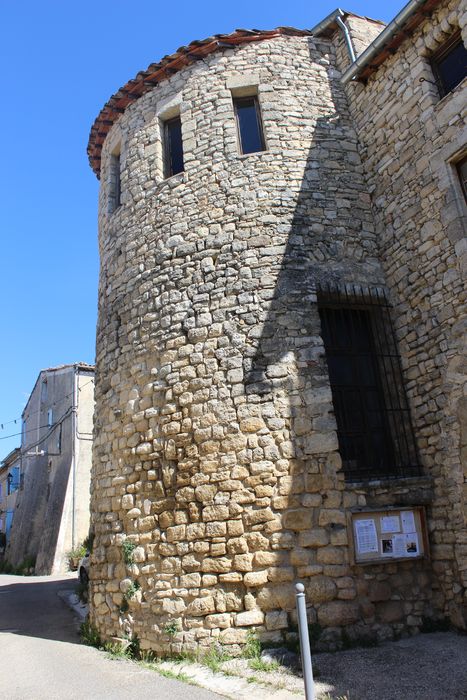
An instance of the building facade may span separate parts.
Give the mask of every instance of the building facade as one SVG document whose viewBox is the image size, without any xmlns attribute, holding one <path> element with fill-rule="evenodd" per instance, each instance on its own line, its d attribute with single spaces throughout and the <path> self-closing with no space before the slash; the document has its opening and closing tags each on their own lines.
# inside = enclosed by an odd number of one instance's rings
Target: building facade
<svg viewBox="0 0 467 700">
<path fill-rule="evenodd" d="M 411 38 L 399 46 L 387 45 L 380 57 L 385 60 L 378 71 L 366 64 L 352 80 L 352 68 L 344 77 L 372 201 L 381 258 L 394 307 L 393 316 L 404 366 L 405 384 L 408 394 L 424 472 L 432 478 L 433 496 L 429 511 L 429 522 L 432 565 L 436 574 L 433 586 L 433 600 L 444 607 L 448 617 L 460 627 L 464 627 L 467 614 L 467 464 L 466 363 L 467 191 L 465 186 L 467 161 L 465 72 L 467 64 L 466 39 L 467 8 L 464 3 L 451 2 L 438 4 L 428 21 L 412 16 L 408 21 Z"/>
<path fill-rule="evenodd" d="M 464 52 L 466 13 L 456 2 L 414 2 L 389 26 L 337 10 L 312 30 L 243 31 L 190 44 L 139 74 L 111 98 L 92 127 L 89 148 L 91 165 L 100 178 L 99 213 L 100 271 L 95 433 L 91 512 L 95 541 L 91 570 L 91 619 L 104 637 L 137 634 L 143 647 L 159 652 L 206 648 L 218 641 L 236 653 L 253 627 L 264 642 L 278 642 L 295 633 L 294 581 L 305 583 L 310 617 L 323 648 L 339 647 L 344 637 L 382 639 L 420 629 L 427 617 L 465 626 L 466 555 L 465 490 L 465 368 L 461 354 L 464 329 L 465 203 L 460 179 L 465 151 L 459 115 L 465 104 L 465 79 L 440 96 L 433 63 L 446 42 Z M 164 632 L 176 620 L 180 630 L 173 636 Z"/>
<path fill-rule="evenodd" d="M 94 399 L 94 367 L 83 363 L 48 368 L 41 371 L 22 415 L 22 433 L 20 455 L 21 479 L 14 511 L 13 524 L 5 552 L 5 558 L 14 568 L 26 561 L 34 561 L 36 575 L 65 572 L 68 565 L 67 552 L 83 542 L 89 531 L 89 499 Z"/>
<path fill-rule="evenodd" d="M 14 448 L 5 458 L 0 465 L 0 553 L 3 553 L 7 543 L 9 541 L 18 490 L 21 482 L 21 452 L 19 448 Z"/>
</svg>

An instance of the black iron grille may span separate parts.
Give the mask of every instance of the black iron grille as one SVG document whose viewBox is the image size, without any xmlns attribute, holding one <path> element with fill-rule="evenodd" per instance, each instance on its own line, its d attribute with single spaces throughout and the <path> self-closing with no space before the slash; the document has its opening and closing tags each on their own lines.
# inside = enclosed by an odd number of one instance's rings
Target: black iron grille
<svg viewBox="0 0 467 700">
<path fill-rule="evenodd" d="M 329 288 L 318 290 L 318 303 L 338 431 L 339 448 L 347 481 L 418 476 L 421 472 L 406 395 L 404 390 L 400 359 L 389 313 L 389 305 L 383 290 L 358 287 L 342 290 Z"/>
</svg>

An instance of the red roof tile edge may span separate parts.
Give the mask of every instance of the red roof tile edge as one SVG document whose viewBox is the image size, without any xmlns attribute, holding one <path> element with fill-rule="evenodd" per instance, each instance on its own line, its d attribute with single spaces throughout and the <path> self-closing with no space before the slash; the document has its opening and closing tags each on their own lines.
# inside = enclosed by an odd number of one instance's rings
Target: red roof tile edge
<svg viewBox="0 0 467 700">
<path fill-rule="evenodd" d="M 279 27 L 272 30 L 254 30 L 238 29 L 230 34 L 220 34 L 201 40 L 192 41 L 189 45 L 181 47 L 173 54 L 164 57 L 157 63 L 151 64 L 146 71 L 139 72 L 135 78 L 130 80 L 111 97 L 100 112 L 91 129 L 87 151 L 91 167 L 99 179 L 100 175 L 101 153 L 103 144 L 110 129 L 125 110 L 128 105 L 183 68 L 216 51 L 254 42 L 262 41 L 282 36 L 309 36 L 312 32 L 289 27 Z"/>
</svg>

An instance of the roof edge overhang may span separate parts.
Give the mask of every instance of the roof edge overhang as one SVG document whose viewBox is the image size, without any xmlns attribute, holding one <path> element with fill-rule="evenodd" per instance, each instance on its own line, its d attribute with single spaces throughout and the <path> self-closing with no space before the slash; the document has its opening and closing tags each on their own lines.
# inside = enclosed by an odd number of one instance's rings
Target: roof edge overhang
<svg viewBox="0 0 467 700">
<path fill-rule="evenodd" d="M 344 21 L 348 16 L 364 19 L 369 22 L 381 25 L 382 27 L 386 26 L 383 21 L 361 16 L 351 12 L 344 10 L 340 8 L 336 8 L 335 10 L 313 27 L 312 27 L 310 31 L 313 36 L 321 36 L 329 39 L 339 28 L 337 21 L 339 18 Z"/>
<path fill-rule="evenodd" d="M 150 64 L 146 71 L 142 71 L 133 79 L 129 81 L 113 95 L 101 110 L 90 131 L 87 151 L 90 164 L 97 177 L 100 178 L 101 154 L 103 145 L 108 133 L 129 105 L 183 68 L 203 59 L 213 52 L 282 36 L 311 36 L 330 38 L 339 27 L 337 20 L 345 20 L 348 16 L 361 17 L 359 15 L 338 8 L 309 30 L 302 30 L 291 27 L 281 27 L 271 30 L 256 30 L 238 29 L 230 34 L 220 34 L 182 46 L 173 54 L 164 57 L 157 63 Z M 383 22 L 366 17 L 362 18 L 385 27 L 372 43 L 367 48 L 349 67 L 344 73 L 341 79 L 344 84 L 356 79 L 364 81 L 408 38 L 424 19 L 440 4 L 441 0 L 410 0 L 392 21 L 386 27 Z"/>
<path fill-rule="evenodd" d="M 33 394 L 39 382 L 44 375 L 50 374 L 57 372 L 68 370 L 72 367 L 76 373 L 82 372 L 91 373 L 95 373 L 95 366 L 84 362 L 75 362 L 42 369 L 40 370 L 32 390 L 29 395 L 27 402 L 22 412 L 21 417 L 23 420 L 26 413 Z"/>
<path fill-rule="evenodd" d="M 205 58 L 210 54 L 225 49 L 231 49 L 241 45 L 262 41 L 282 36 L 309 36 L 312 32 L 291 27 L 279 27 L 272 30 L 256 30 L 238 29 L 230 34 L 218 34 L 202 40 L 198 40 L 180 48 L 173 54 L 164 57 L 157 63 L 151 64 L 145 71 L 141 71 L 135 78 L 129 81 L 112 96 L 100 112 L 91 129 L 87 151 L 91 167 L 99 179 L 100 175 L 101 155 L 103 145 L 108 133 L 129 105 L 185 67 Z"/>
<path fill-rule="evenodd" d="M 349 67 L 343 74 L 341 80 L 343 84 L 357 79 L 363 81 L 376 71 L 379 67 L 388 57 L 396 52 L 399 47 L 431 13 L 439 5 L 442 0 L 410 0 L 396 16 L 366 49 Z"/>
<path fill-rule="evenodd" d="M 21 447 L 16 447 L 8 453 L 4 459 L 0 461 L 0 469 L 8 468 L 15 462 L 18 460 L 21 454 Z"/>
</svg>

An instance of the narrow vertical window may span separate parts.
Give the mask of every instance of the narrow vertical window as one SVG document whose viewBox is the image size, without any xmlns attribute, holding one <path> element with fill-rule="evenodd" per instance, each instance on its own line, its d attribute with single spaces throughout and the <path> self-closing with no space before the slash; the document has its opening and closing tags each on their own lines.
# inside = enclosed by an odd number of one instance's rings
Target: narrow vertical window
<svg viewBox="0 0 467 700">
<path fill-rule="evenodd" d="M 53 424 L 53 409 L 49 408 L 47 414 L 47 423 L 48 427 L 51 427 Z"/>
<path fill-rule="evenodd" d="M 109 189 L 109 213 L 113 213 L 121 204 L 121 170 L 120 153 L 113 153 L 110 157 Z"/>
<path fill-rule="evenodd" d="M 180 116 L 164 121 L 164 176 L 167 178 L 184 171 L 183 143 L 182 138 L 181 121 Z"/>
<path fill-rule="evenodd" d="M 466 202 L 467 202 L 467 157 L 466 157 L 456 164 L 457 172 Z"/>
<path fill-rule="evenodd" d="M 261 120 L 258 98 L 254 96 L 248 97 L 234 97 L 233 101 L 237 124 L 238 135 L 240 150 L 242 154 L 247 154 L 266 150 Z"/>
</svg>

